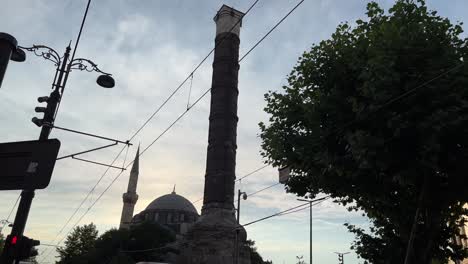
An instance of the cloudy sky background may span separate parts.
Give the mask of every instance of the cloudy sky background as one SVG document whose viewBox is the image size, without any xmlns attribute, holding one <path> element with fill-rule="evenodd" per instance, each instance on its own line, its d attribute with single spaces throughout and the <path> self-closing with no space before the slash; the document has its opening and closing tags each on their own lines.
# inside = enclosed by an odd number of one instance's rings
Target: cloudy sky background
<svg viewBox="0 0 468 264">
<path fill-rule="evenodd" d="M 102 89 L 94 83 L 98 74 L 74 71 L 70 75 L 56 125 L 124 140 L 128 139 L 183 80 L 214 46 L 215 25 L 212 19 L 224 2 L 244 12 L 254 1 L 240 0 L 211 1 L 111 0 L 94 0 L 91 5 L 76 57 L 90 58 L 104 71 L 112 73 L 117 81 L 115 89 Z M 286 83 L 286 77 L 303 51 L 309 49 L 311 45 L 329 37 L 339 23 L 365 17 L 366 0 L 307 0 L 255 50 L 241 63 L 239 75 L 239 107 L 237 176 L 240 177 L 263 166 L 260 150 L 258 122 L 267 120 L 268 116 L 263 111 L 264 104 L 263 95 L 269 90 L 277 90 Z M 175 183 L 177 192 L 193 202 L 202 197 L 208 132 L 209 96 L 207 96 L 141 157 L 138 193 L 140 197 L 135 209 L 136 213 L 141 211 L 154 199 L 171 191 Z M 36 191 L 25 234 L 46 243 L 57 243 L 89 208 L 118 174 L 119 170 L 111 169 L 105 176 L 64 230 L 58 235 L 59 231 L 107 168 L 70 159 L 58 161 L 48 189 Z M 87 0 L 16 0 L 3 2 L 0 11 L 0 30 L 14 35 L 22 46 L 42 44 L 52 47 L 62 54 L 70 40 L 75 41 Z M 29 120 L 35 115 L 36 97 L 49 94 L 54 71 L 53 64 L 29 53 L 26 63 L 10 63 L 0 91 L 0 136 L 2 142 L 37 139 L 40 130 Z M 248 236 L 255 241 L 262 256 L 277 263 L 295 263 L 295 256 L 303 255 L 308 263 L 309 224 L 308 209 L 297 213 L 271 219 L 247 227 Z M 314 227 L 313 252 L 315 263 L 337 263 L 337 258 L 333 251 L 348 251 L 353 239 L 342 224 L 346 222 L 366 226 L 368 221 L 357 213 L 349 213 L 344 208 L 327 201 L 314 208 L 313 223 Z M 260 0 L 257 6 L 244 19 L 241 31 L 241 56 L 299 1 L 290 0 Z M 78 224 L 95 223 L 101 232 L 118 226 L 122 206 L 121 195 L 125 192 L 129 172 L 124 172 Z M 241 223 L 245 223 L 300 204 L 294 195 L 286 194 L 281 184 L 242 201 Z M 127 164 L 134 156 L 138 142 L 145 148 L 186 109 L 190 84 L 188 81 L 176 95 L 132 141 L 134 145 L 128 150 Z M 60 156 L 104 145 L 109 142 L 55 130 L 50 137 L 61 139 Z M 468 3 L 462 0 L 442 1 L 431 0 L 427 5 L 454 21 L 468 21 Z M 268 167 L 243 180 L 235 187 L 251 193 L 278 182 L 275 168 Z M 212 57 L 194 74 L 190 102 L 192 103 L 210 87 Z M 0 219 L 6 218 L 18 195 L 19 191 L 5 191 L 0 193 Z M 115 147 L 88 154 L 82 157 L 109 164 L 122 147 Z M 345 257 L 346 263 L 362 263 L 352 252 Z M 50 254 L 41 263 L 53 263 L 54 254 Z M 389 8 L 394 1 L 379 1 L 383 7 Z M 121 155 L 116 164 L 122 164 L 126 155 Z M 201 201 L 194 204 L 200 211 Z M 41 246 L 41 251 L 51 249 Z M 11 230 L 5 227 L 4 234 Z"/>
</svg>

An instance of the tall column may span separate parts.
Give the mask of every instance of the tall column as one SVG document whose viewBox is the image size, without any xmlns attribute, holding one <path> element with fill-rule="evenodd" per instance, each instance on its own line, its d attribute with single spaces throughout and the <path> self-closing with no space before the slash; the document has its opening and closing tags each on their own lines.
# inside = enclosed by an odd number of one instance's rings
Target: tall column
<svg viewBox="0 0 468 264">
<path fill-rule="evenodd" d="M 238 116 L 237 118 L 239 56 L 239 35 L 243 13 L 225 5 L 223 5 L 214 18 L 216 25 L 216 32 L 211 94 L 211 100 L 209 122 L 209 130 L 203 204 L 201 216 L 191 229 L 187 232 L 185 240 L 180 249 L 181 253 L 177 259 L 177 264 L 233 264 L 235 259 L 235 247 L 239 248 L 239 264 L 250 264 L 250 257 L 245 246 L 246 234 L 245 230 L 238 225 L 234 213 L 234 193 L 236 154 L 237 145 L 236 140 Z M 239 233 L 238 241 L 236 239 L 236 228 Z"/>
<path fill-rule="evenodd" d="M 136 192 L 137 185 L 138 181 L 139 169 L 139 146 L 137 152 L 130 174 L 129 181 L 127 189 L 127 192 L 123 194 L 123 207 L 121 217 L 120 225 L 119 229 L 129 228 L 130 224 L 132 220 L 134 211 L 134 207 L 138 199 L 138 196 Z"/>
<path fill-rule="evenodd" d="M 204 193 L 204 201 L 202 210 L 202 214 L 206 214 L 211 209 L 221 208 L 233 210 L 236 155 L 237 143 L 236 145 L 237 125 L 238 120 L 237 113 L 238 92 L 239 50 L 239 35 L 241 24 L 241 20 L 243 13 L 224 5 L 218 12 L 214 19 L 216 23 L 216 33 L 211 92 L 211 101 L 209 121 L 209 130 Z"/>
</svg>

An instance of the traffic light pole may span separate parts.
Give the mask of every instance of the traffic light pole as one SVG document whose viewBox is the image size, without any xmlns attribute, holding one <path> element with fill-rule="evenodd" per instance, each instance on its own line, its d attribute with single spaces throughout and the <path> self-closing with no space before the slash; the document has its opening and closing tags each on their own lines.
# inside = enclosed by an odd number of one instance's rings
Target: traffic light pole
<svg viewBox="0 0 468 264">
<path fill-rule="evenodd" d="M 54 118 L 58 103 L 60 101 L 61 97 L 59 89 L 62 87 L 62 80 L 64 79 L 64 75 L 68 75 L 69 71 L 66 69 L 71 49 L 69 45 L 66 49 L 61 65 L 56 69 L 59 73 L 53 84 L 54 89 L 47 101 L 47 106 L 44 114 L 43 125 L 40 133 L 39 140 L 43 141 L 47 140 L 51 131 L 51 126 L 46 124 L 53 124 Z M 23 190 L 21 194 L 21 198 L 15 218 L 10 236 L 11 237 L 15 236 L 20 237 L 23 235 L 32 202 L 35 194 L 35 190 Z M 15 259 L 7 254 L 11 245 L 8 240 L 3 250 L 2 259 L 2 264 L 11 264 Z M 20 260 L 16 258 L 16 263 L 18 264 Z"/>
</svg>

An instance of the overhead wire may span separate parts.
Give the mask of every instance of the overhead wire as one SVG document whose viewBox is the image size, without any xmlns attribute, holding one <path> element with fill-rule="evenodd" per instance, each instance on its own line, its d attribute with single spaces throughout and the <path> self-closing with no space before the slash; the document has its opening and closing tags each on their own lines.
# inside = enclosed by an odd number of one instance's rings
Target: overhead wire
<svg viewBox="0 0 468 264">
<path fill-rule="evenodd" d="M 191 72 L 182 82 L 165 100 L 136 131 L 132 135 L 129 140 L 130 141 L 143 130 L 146 126 L 160 111 L 172 98 L 183 86 L 191 77 L 193 80 L 193 75 L 205 62 L 211 55 L 215 51 L 216 47 L 226 39 L 225 35 L 215 46 L 197 65 Z M 75 210 L 71 217 L 67 221 L 64 227 L 68 224 L 85 202 L 96 187 L 102 180 L 105 176 L 110 168 L 115 162 L 124 150 L 125 145 L 116 156 L 99 179 L 80 204 Z M 260 0 L 255 0 L 249 7 L 246 11 L 238 20 L 232 27 L 229 31 L 230 32 L 241 22 L 243 18 L 249 14 L 251 10 L 255 7 Z M 202 98 L 210 91 L 208 90 L 193 104 L 191 106 L 187 105 L 187 110 L 166 130 L 168 130 L 187 112 Z M 79 36 L 80 36 L 89 6 L 91 0 L 89 0 L 80 30 Z M 64 230 L 63 229 L 57 234 L 59 234 Z M 148 149 L 146 148 L 141 154 Z M 76 50 L 76 45 L 75 48 L 74 54 Z M 155 143 L 153 142 L 151 145 Z"/>
<path fill-rule="evenodd" d="M 385 107 L 396 101 L 400 100 L 410 95 L 413 91 L 418 89 L 440 78 L 450 72 L 462 66 L 463 62 L 462 64 L 458 65 L 447 71 L 442 73 L 435 77 L 412 89 L 399 96 L 393 100 L 388 102 L 388 104 L 385 104 Z M 164 134 L 177 122 L 211 90 L 211 87 L 203 94 L 197 100 L 190 108 L 185 111 L 161 134 L 143 151 L 146 151 L 150 147 Z M 120 172 L 114 179 L 90 207 L 77 222 L 77 224 L 96 203 L 102 196 L 112 185 L 115 181 L 121 174 Z M 242 56 L 240 60 L 242 60 L 262 42 L 266 37 L 268 35 L 273 31 L 271 29 L 265 37 L 261 38 L 244 56 Z M 292 13 L 291 10 L 282 20 L 273 27 L 275 28 L 284 21 L 284 19 Z M 292 11 L 293 11 L 300 5 L 296 5 Z M 131 160 L 127 167 L 133 163 Z M 355 120 L 353 122 L 360 121 L 362 120 Z M 304 0 L 300 1 L 301 4 Z M 377 109 L 381 110 L 382 108 Z"/>
<path fill-rule="evenodd" d="M 248 173 L 236 180 L 236 181 L 240 181 L 245 178 L 250 176 L 260 171 L 270 165 L 265 165 L 263 166 L 262 166 Z M 197 199 L 193 201 L 190 202 L 193 204 L 197 203 L 203 200 L 203 197 Z M 188 206 L 186 207 L 184 208 L 186 208 L 190 207 Z"/>
<path fill-rule="evenodd" d="M 415 88 L 411 89 L 404 93 L 404 96 L 397 96 L 398 100 L 390 99 L 387 103 L 383 104 L 387 107 L 391 104 L 408 96 L 416 90 L 436 80 L 457 69 L 463 65 L 463 63 L 462 63 L 443 72 L 435 77 L 430 79 L 431 80 L 426 81 L 420 85 L 416 86 Z M 115 180 L 119 177 L 121 173 L 119 173 L 114 179 L 111 183 L 98 198 L 96 201 L 100 199 L 104 193 L 108 190 Z M 342 127 L 346 127 L 358 121 L 363 121 L 361 120 L 355 120 L 353 121 L 348 123 L 344 126 Z M 279 184 L 280 183 L 276 183 L 272 185 L 265 188 L 263 189 L 268 189 L 273 187 L 274 186 Z M 92 205 L 79 220 L 80 221 L 89 210 L 89 209 L 95 205 L 95 203 L 92 204 Z M 378 107 L 380 108 L 375 108 L 379 111 L 384 108 Z M 249 194 L 252 196 L 259 192 L 253 192 L 255 193 Z M 199 98 L 200 99 L 210 90 L 209 88 L 206 93 Z M 178 121 L 181 117 L 179 115 Z M 371 115 L 367 115 L 368 118 Z M 172 127 L 174 123 L 170 125 Z M 188 110 L 183 113 L 183 114 L 187 112 Z M 129 165 L 133 162 L 132 160 Z M 78 222 L 74 225 L 76 226 Z M 196 104 L 192 105 L 193 106 Z"/>
<path fill-rule="evenodd" d="M 323 198 L 322 196 L 323 200 L 320 200 L 315 203 L 312 204 L 312 206 L 315 206 L 321 203 L 322 203 L 327 200 L 331 199 L 332 198 L 328 195 L 324 197 Z M 285 215 L 299 212 L 304 210 L 309 209 L 309 207 L 305 207 L 305 208 L 298 209 L 293 211 L 287 212 L 283 214 L 280 215 Z"/>
<path fill-rule="evenodd" d="M 161 133 L 142 151 L 141 150 L 140 157 L 151 147 L 168 131 L 183 117 L 208 94 L 211 90 L 209 87 L 202 95 L 198 97 L 196 101 L 187 109 L 180 114 L 165 130 Z M 114 178 L 104 190 L 101 194 L 91 206 L 91 209 L 100 199 L 120 176 L 123 172 L 117 174 Z M 266 38 L 264 37 L 258 41 L 254 44 L 253 48 L 249 49 L 249 53 L 245 55 L 241 58 L 243 59 L 254 50 L 258 45 L 261 42 Z M 274 26 L 274 30 L 293 12 L 290 11 L 277 23 Z M 247 10 L 250 11 L 253 7 L 258 1 L 258 0 Z M 124 168 L 128 168 L 131 164 L 135 161 L 133 160 Z M 268 35 L 273 31 L 271 30 L 266 34 Z M 293 9 L 295 10 L 298 6 L 297 4 Z M 191 76 L 189 75 L 186 80 Z M 84 213 L 86 214 L 89 210 Z M 300 1 L 303 2 L 304 0 Z M 240 19 L 238 22 L 239 23 Z"/>
<path fill-rule="evenodd" d="M 4 231 L 3 230 L 6 226 L 8 224 L 8 220 L 9 221 L 12 214 L 21 197 L 21 194 L 19 194 L 17 198 L 8 215 L 6 219 L 5 218 L 6 222 L 3 225 L 2 229 L 0 230 Z"/>
<path fill-rule="evenodd" d="M 224 230 L 217 232 L 212 233 L 204 237 L 200 238 L 201 239 L 206 239 L 210 237 L 219 235 L 225 233 L 233 232 L 241 227 L 245 227 L 264 221 L 274 217 L 283 215 L 285 213 L 304 207 L 309 206 L 309 202 L 306 202 L 301 204 L 279 212 L 263 217 L 241 225 L 241 224 L 237 227 L 228 230 Z M 173 247 L 180 244 L 180 245 L 184 245 L 186 246 L 191 244 L 183 241 L 179 242 L 173 243 L 173 244 L 155 248 L 151 248 L 139 250 L 123 250 L 119 252 L 126 253 L 149 252 L 163 249 Z M 324 199 L 322 198 L 318 198 L 317 200 Z"/>
<path fill-rule="evenodd" d="M 193 79 L 193 75 L 206 61 L 211 55 L 215 49 L 226 37 L 223 37 L 215 46 L 196 66 L 190 73 L 172 92 L 163 102 L 137 130 L 137 131 L 133 133 L 129 140 L 130 141 L 134 139 L 146 126 L 160 111 L 173 97 L 183 86 L 189 79 Z M 65 225 L 66 226 L 75 215 L 85 202 L 89 196 L 99 184 L 108 172 L 110 168 L 115 162 L 122 153 L 125 147 L 124 146 L 101 176 L 96 183 L 76 209 L 70 218 Z M 232 27 L 229 31 L 230 33 L 242 20 L 257 4 L 261 0 L 255 0 L 249 7 L 243 15 Z M 79 36 L 81 35 L 81 31 L 84 23 L 84 19 L 81 26 Z M 89 1 L 88 4 L 85 15 L 87 13 L 89 6 Z M 187 104 L 187 110 L 191 108 Z M 63 227 L 60 232 L 63 231 Z M 76 45 L 75 48 L 76 51 Z"/>
</svg>

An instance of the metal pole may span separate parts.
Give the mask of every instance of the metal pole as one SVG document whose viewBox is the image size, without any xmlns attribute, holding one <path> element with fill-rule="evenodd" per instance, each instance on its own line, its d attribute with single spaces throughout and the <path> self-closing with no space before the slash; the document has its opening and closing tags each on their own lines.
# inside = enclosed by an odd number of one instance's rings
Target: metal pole
<svg viewBox="0 0 468 264">
<path fill-rule="evenodd" d="M 10 235 L 20 237 L 22 236 L 25 228 L 29 213 L 33 198 L 35 194 L 34 189 L 30 190 L 23 190 L 21 194 L 21 198 Z M 64 74 L 68 75 L 68 72 L 66 72 L 66 68 L 71 49 L 69 45 L 66 49 L 60 68 L 60 72 L 59 76 L 57 80 L 53 85 L 55 89 L 50 95 L 47 106 L 44 116 L 44 122 L 53 124 L 55 112 L 58 103 L 60 100 L 60 94 L 59 90 Z M 10 264 L 16 259 L 7 255 L 10 244 L 6 243 L 4 248 L 2 257 L 3 261 L 2 264 Z M 51 127 L 44 125 L 41 130 L 39 140 L 47 140 L 51 130 Z M 19 261 L 17 258 L 17 263 Z"/>
<path fill-rule="evenodd" d="M 235 249 L 235 264 L 238 264 L 239 262 L 239 229 L 238 229 L 240 221 L 240 203 L 241 195 L 241 191 L 239 188 L 238 192 L 237 207 L 237 226 L 236 230 Z"/>
<path fill-rule="evenodd" d="M 241 192 L 239 188 L 238 193 L 238 198 L 237 203 L 238 201 L 237 208 L 237 223 L 239 226 L 240 220 L 240 206 Z"/>
<path fill-rule="evenodd" d="M 423 202 L 427 186 L 427 176 L 425 176 L 423 185 L 422 185 L 418 201 L 418 206 L 415 213 L 408 243 L 405 257 L 404 264 L 410 264 L 411 262 L 411 258 L 410 260 L 413 250 L 414 238 L 416 234 L 417 226 L 417 221 L 419 217 L 420 211 L 423 204 Z"/>
<path fill-rule="evenodd" d="M 312 201 L 310 201 L 310 264 L 312 264 Z"/>
</svg>

